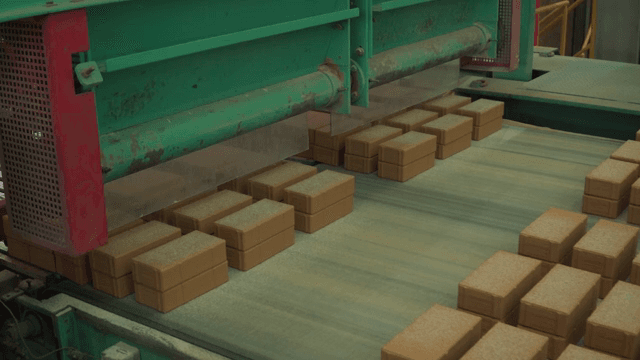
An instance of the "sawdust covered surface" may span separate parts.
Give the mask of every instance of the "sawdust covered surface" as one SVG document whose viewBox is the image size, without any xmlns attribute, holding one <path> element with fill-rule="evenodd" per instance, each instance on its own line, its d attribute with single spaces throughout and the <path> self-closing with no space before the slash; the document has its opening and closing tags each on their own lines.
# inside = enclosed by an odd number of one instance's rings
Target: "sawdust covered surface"
<svg viewBox="0 0 640 360">
<path fill-rule="evenodd" d="M 336 185 L 347 181 L 354 178 L 352 175 L 344 174 L 329 170 L 325 170 L 320 173 L 287 188 L 287 190 L 296 193 L 312 195 L 317 194 Z"/>
<path fill-rule="evenodd" d="M 589 322 L 610 328 L 623 331 L 629 334 L 640 335 L 640 286 L 624 282 L 619 280 L 616 284 L 590 317 Z"/>
<path fill-rule="evenodd" d="M 463 102 L 468 101 L 468 98 L 466 97 L 455 95 L 450 95 L 452 96 L 447 96 L 439 99 L 433 100 L 426 105 L 447 108 L 454 106 Z"/>
<path fill-rule="evenodd" d="M 386 145 L 399 144 L 405 145 L 418 144 L 433 139 L 434 141 L 438 138 L 434 135 L 414 131 L 410 131 L 400 136 L 388 141 Z"/>
<path fill-rule="evenodd" d="M 599 220 L 593 228 L 586 233 L 574 247 L 576 249 L 586 250 L 611 257 L 615 257 L 620 254 L 622 250 L 626 247 L 631 239 L 638 236 L 638 228 L 605 220 Z"/>
<path fill-rule="evenodd" d="M 411 125 L 422 121 L 428 118 L 433 117 L 437 117 L 437 113 L 430 111 L 418 109 L 414 109 L 393 118 L 389 120 L 394 123 L 401 124 Z"/>
<path fill-rule="evenodd" d="M 383 125 L 377 125 L 362 131 L 350 136 L 350 140 L 358 140 L 365 141 L 372 140 L 381 139 L 394 134 L 401 134 L 403 130 L 396 128 Z"/>
<path fill-rule="evenodd" d="M 139 248 L 160 238 L 181 231 L 177 228 L 157 221 L 151 221 L 115 236 L 106 244 L 98 249 L 102 252 L 114 256 L 120 255 Z"/>
<path fill-rule="evenodd" d="M 224 190 L 204 198 L 191 204 L 176 210 L 176 213 L 195 218 L 199 218 L 205 216 L 227 209 L 251 198 L 250 196 L 232 191 L 228 190 Z"/>
<path fill-rule="evenodd" d="M 587 219 L 587 215 L 575 213 L 569 211 L 553 208 L 551 208 L 534 221 L 522 231 L 523 235 L 531 236 L 536 238 L 543 239 L 555 243 L 560 243 L 570 235 L 581 223 Z"/>
<path fill-rule="evenodd" d="M 531 360 L 543 347 L 548 338 L 535 333 L 502 323 L 497 323 L 485 334 L 483 338 L 462 357 L 461 360 Z"/>
<path fill-rule="evenodd" d="M 475 270 L 464 280 L 460 284 L 467 287 L 502 297 L 505 297 L 527 277 L 533 272 L 540 263 L 540 261 L 504 251 L 498 251 Z"/>
<path fill-rule="evenodd" d="M 252 181 L 267 185 L 277 185 L 296 177 L 314 171 L 315 167 L 295 162 L 289 162 L 250 179 Z"/>
<path fill-rule="evenodd" d="M 503 103 L 501 102 L 492 100 L 484 99 L 479 99 L 459 109 L 461 111 L 466 111 L 470 112 L 481 113 L 499 106 Z"/>
<path fill-rule="evenodd" d="M 587 177 L 596 180 L 615 183 L 622 183 L 637 170 L 638 166 L 637 164 L 611 159 L 607 159 L 589 173 Z"/>
<path fill-rule="evenodd" d="M 136 261 L 160 268 L 174 264 L 190 256 L 212 247 L 216 245 L 223 244 L 225 241 L 218 238 L 198 231 L 195 231 L 170 242 L 137 257 Z"/>
<path fill-rule="evenodd" d="M 468 117 L 452 114 L 447 114 L 442 117 L 432 121 L 424 125 L 424 127 L 429 128 L 440 129 L 445 130 L 453 128 L 463 123 L 472 121 L 472 119 Z"/>
<path fill-rule="evenodd" d="M 240 230 L 245 230 L 250 228 L 256 224 L 279 215 L 293 208 L 294 206 L 266 199 L 263 199 L 241 210 L 218 221 L 217 224 Z"/>
</svg>

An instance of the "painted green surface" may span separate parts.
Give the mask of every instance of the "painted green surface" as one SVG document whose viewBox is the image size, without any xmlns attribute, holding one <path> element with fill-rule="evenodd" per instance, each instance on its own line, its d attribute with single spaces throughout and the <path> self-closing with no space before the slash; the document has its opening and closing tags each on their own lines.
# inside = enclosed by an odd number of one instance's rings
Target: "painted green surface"
<svg viewBox="0 0 640 360">
<path fill-rule="evenodd" d="M 358 86 L 357 91 L 359 96 L 354 103 L 352 99 L 352 104 L 358 106 L 365 107 L 369 107 L 369 60 L 372 56 L 373 50 L 373 40 L 371 34 L 373 26 L 372 19 L 371 0 L 354 0 L 352 6 L 360 8 L 360 16 L 350 21 L 351 32 L 350 44 L 351 48 L 351 59 L 357 64 L 358 78 Z M 364 53 L 357 53 L 360 48 Z"/>
<path fill-rule="evenodd" d="M 518 69 L 512 72 L 508 72 L 502 73 L 498 72 L 494 73 L 494 78 L 524 81 L 530 81 L 532 78 L 533 65 L 535 18 L 536 0 L 522 0 L 521 16 L 519 65 Z"/>
<path fill-rule="evenodd" d="M 437 1 L 435 0 L 388 0 L 383 2 L 377 3 L 373 8 L 373 12 L 381 12 L 385 11 L 392 10 L 404 7 L 420 4 L 427 2 Z"/>
<path fill-rule="evenodd" d="M 204 106 L 112 133 L 103 134 L 100 138 L 104 182 L 107 182 L 209 146 L 303 112 L 333 104 L 338 97 L 341 84 L 340 79 L 330 73 L 316 72 L 312 74 L 296 79 Z"/>
<path fill-rule="evenodd" d="M 136 344 L 126 340 L 115 334 L 102 331 L 76 316 L 75 311 L 69 311 L 57 319 L 56 328 L 60 347 L 70 347 L 81 350 L 84 354 L 88 354 L 95 359 L 100 359 L 102 351 L 120 342 L 123 342 L 137 348 L 140 352 L 140 359 L 149 360 L 171 360 L 168 357 L 159 355 L 145 347 L 144 344 Z M 70 357 L 65 356 L 64 359 L 70 359 Z M 65 355 L 69 355 L 67 351 Z"/>
<path fill-rule="evenodd" d="M 101 134 L 109 133 L 220 100 L 312 73 L 328 59 L 338 65 L 343 73 L 348 74 L 350 69 L 348 21 L 341 21 L 342 30 L 326 25 L 228 46 L 187 56 L 105 74 L 105 82 L 96 91 L 98 118 Z M 290 0 L 276 2 L 259 0 L 226 1 L 222 10 L 215 9 L 208 0 L 191 0 L 183 3 L 170 0 L 140 0 L 133 2 L 90 8 L 88 12 L 92 60 L 99 62 L 123 56 L 278 24 L 315 16 L 349 10 L 349 0 L 326 2 Z M 349 81 L 348 75 L 344 81 L 348 89 Z"/>
<path fill-rule="evenodd" d="M 498 16 L 498 0 L 437 0 L 427 2 L 423 4 L 398 8 L 394 10 L 374 13 L 373 42 L 375 54 L 391 49 L 455 31 L 472 26 L 474 22 L 479 22 L 491 29 L 492 39 L 498 38 L 496 32 Z M 373 0 L 374 7 L 389 0 Z"/>
<path fill-rule="evenodd" d="M 136 303 L 133 295 L 117 301 L 88 287 L 70 287 L 65 290 L 76 297 L 201 346 L 212 348 L 219 346 L 237 354 L 237 358 L 292 360 L 339 359 L 362 360 L 380 359 L 380 348 L 435 303 L 456 308 L 458 283 L 499 249 L 517 253 L 519 233 L 542 213 L 552 206 L 580 213 L 585 176 L 621 145 L 622 141 L 533 129 L 505 126 L 501 131 L 481 141 L 473 143 L 471 148 L 443 161 L 436 161 L 435 167 L 403 184 L 378 178 L 376 174 L 363 175 L 347 172 L 356 176 L 354 212 L 314 234 L 296 233 L 296 244 L 262 264 L 246 272 L 231 270 L 229 282 L 169 313 L 162 314 Z M 329 169 L 346 173 L 342 168 L 320 166 L 319 170 Z M 599 218 L 590 215 L 589 227 Z M 627 216 L 624 212 L 617 221 L 624 222 Z"/>
<path fill-rule="evenodd" d="M 30 17 L 83 8 L 100 5 L 130 1 L 134 0 L 84 0 L 80 1 L 64 0 L 59 0 L 53 1 L 54 5 L 48 5 L 46 0 L 3 0 L 0 4 L 0 23 L 13 20 Z"/>
</svg>

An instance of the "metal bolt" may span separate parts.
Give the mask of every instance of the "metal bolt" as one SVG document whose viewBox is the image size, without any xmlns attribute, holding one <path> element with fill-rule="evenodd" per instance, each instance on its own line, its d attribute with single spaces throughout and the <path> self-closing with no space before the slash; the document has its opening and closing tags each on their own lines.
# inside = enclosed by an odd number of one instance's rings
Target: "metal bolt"
<svg viewBox="0 0 640 360">
<path fill-rule="evenodd" d="M 357 72 L 357 67 L 354 65 L 352 65 L 351 68 L 351 72 Z"/>
<path fill-rule="evenodd" d="M 357 47 L 359 48 L 356 48 L 355 52 L 357 56 L 364 56 L 365 52 L 365 50 L 361 47 Z"/>
<path fill-rule="evenodd" d="M 356 91 L 355 91 L 351 93 L 351 97 L 354 99 L 359 97 L 359 93 Z"/>
<path fill-rule="evenodd" d="M 89 78 L 94 71 L 96 70 L 94 66 L 92 66 L 82 71 L 81 74 L 84 78 Z"/>
<path fill-rule="evenodd" d="M 341 25 L 343 24 L 337 23 L 336 22 L 333 26 L 334 29 L 338 30 L 342 30 L 345 28 Z"/>
</svg>

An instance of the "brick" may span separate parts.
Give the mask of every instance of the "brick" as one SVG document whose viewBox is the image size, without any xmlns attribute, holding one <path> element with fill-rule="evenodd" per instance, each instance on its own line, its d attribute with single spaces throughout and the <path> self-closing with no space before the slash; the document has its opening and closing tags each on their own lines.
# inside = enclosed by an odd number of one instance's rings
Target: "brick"
<svg viewBox="0 0 640 360">
<path fill-rule="evenodd" d="M 637 179 L 632 185 L 630 195 L 630 204 L 640 206 L 640 179 Z"/>
<path fill-rule="evenodd" d="M 628 207 L 627 220 L 628 223 L 636 225 L 640 225 L 640 206 L 633 205 L 629 205 Z"/>
<path fill-rule="evenodd" d="M 450 157 L 462 151 L 471 147 L 472 139 L 472 134 L 468 133 L 460 138 L 448 144 L 444 145 L 438 145 L 438 148 L 436 152 L 436 158 L 442 160 Z"/>
<path fill-rule="evenodd" d="M 53 251 L 30 243 L 29 248 L 29 261 L 31 264 L 51 272 L 56 272 L 56 268 L 55 255 Z"/>
<path fill-rule="evenodd" d="M 309 144 L 315 144 L 315 134 L 317 129 L 331 125 L 331 114 L 317 111 L 308 111 L 307 114 L 307 120 L 309 131 Z"/>
<path fill-rule="evenodd" d="M 495 324 L 500 323 L 504 323 L 513 326 L 517 326 L 519 313 L 519 306 L 517 306 L 505 319 L 501 320 L 496 319 L 491 317 L 466 310 L 458 308 L 458 310 L 472 315 L 478 316 L 482 318 L 481 327 L 481 335 L 484 336 Z"/>
<path fill-rule="evenodd" d="M 631 140 L 628 140 L 619 148 L 611 154 L 610 158 L 631 163 L 640 164 L 640 142 Z"/>
<path fill-rule="evenodd" d="M 473 118 L 473 122 L 474 126 L 483 126 L 495 119 L 500 118 L 504 115 L 504 103 L 497 101 L 485 99 L 479 99 L 470 104 L 464 106 L 455 111 L 456 114 Z"/>
<path fill-rule="evenodd" d="M 288 204 L 293 205 L 296 211 L 307 214 L 315 214 L 324 209 L 349 196 L 353 195 L 355 191 L 355 177 L 351 175 L 341 173 L 329 170 L 326 170 L 285 189 L 285 193 L 284 202 Z"/>
<path fill-rule="evenodd" d="M 582 209 L 583 213 L 588 214 L 615 219 L 622 213 L 629 203 L 629 197 L 625 196 L 619 200 L 613 200 L 587 195 L 583 195 L 583 207 Z"/>
<path fill-rule="evenodd" d="M 555 208 L 550 208 L 528 226 L 520 233 L 519 240 L 519 254 L 554 263 L 560 262 L 566 255 L 570 253 L 573 246 L 586 232 L 588 216 L 586 215 Z"/>
<path fill-rule="evenodd" d="M 218 236 L 226 241 L 227 246 L 240 250 L 247 250 L 289 228 L 294 226 L 294 206 L 270 200 L 264 199 L 222 219 L 216 222 L 218 229 Z"/>
<path fill-rule="evenodd" d="M 295 214 L 295 228 L 296 230 L 308 233 L 313 233 L 336 221 L 352 212 L 353 208 L 353 195 L 349 195 L 348 197 L 342 199 L 322 210 L 312 215 L 296 211 Z"/>
<path fill-rule="evenodd" d="M 92 282 L 95 289 L 104 292 L 117 298 L 122 298 L 134 293 L 134 281 L 131 273 L 125 275 L 121 277 L 117 278 L 107 275 L 99 271 L 92 270 Z"/>
<path fill-rule="evenodd" d="M 301 158 L 310 160 L 314 159 L 313 150 L 313 146 L 311 143 L 310 148 L 303 152 L 297 154 L 294 156 Z"/>
<path fill-rule="evenodd" d="M 181 201 L 175 203 L 167 207 L 162 210 L 163 222 L 164 222 L 172 226 L 176 226 L 176 222 L 175 211 L 183 207 L 193 203 L 214 194 L 218 192 L 218 189 L 208 191 L 204 192 L 197 195 Z"/>
<path fill-rule="evenodd" d="M 288 161 L 280 161 L 250 173 L 242 176 L 218 186 L 218 191 L 224 190 L 228 190 L 236 192 L 247 195 L 249 194 L 249 179 L 264 173 L 282 165 L 288 163 Z"/>
<path fill-rule="evenodd" d="M 621 358 L 617 357 L 607 354 L 602 353 L 589 349 L 570 344 L 567 347 L 561 355 L 557 360 L 622 360 Z"/>
<path fill-rule="evenodd" d="M 425 124 L 438 118 L 439 114 L 435 112 L 418 109 L 414 109 L 402 114 L 398 115 L 391 118 L 392 119 L 387 120 L 386 125 L 389 126 L 402 129 L 403 133 L 406 133 L 412 131 L 419 131 L 421 126 Z"/>
<path fill-rule="evenodd" d="M 428 111 L 432 111 L 437 112 L 441 116 L 443 116 L 454 112 L 458 109 L 472 102 L 471 98 L 453 95 L 433 100 L 421 105 L 421 108 Z"/>
<path fill-rule="evenodd" d="M 132 222 L 117 228 L 108 231 L 108 238 L 111 238 L 125 232 L 134 228 L 138 226 L 142 225 L 146 223 L 147 222 L 142 219 L 138 219 L 138 220 Z"/>
<path fill-rule="evenodd" d="M 498 251 L 467 276 L 458 286 L 458 307 L 470 311 L 503 321 L 519 304 L 520 300 L 542 278 L 541 261 L 503 251 Z"/>
<path fill-rule="evenodd" d="M 345 154 L 345 169 L 351 171 L 363 173 L 367 174 L 377 171 L 378 161 L 378 157 L 377 155 L 370 158 L 366 158 L 359 156 L 355 155 Z"/>
<path fill-rule="evenodd" d="M 459 359 L 464 360 L 545 360 L 548 352 L 548 338 L 531 332 L 501 323 L 499 323 L 494 326 L 466 354 Z"/>
<path fill-rule="evenodd" d="M 29 251 L 30 246 L 28 242 L 27 242 L 9 237 L 7 237 L 7 241 L 8 253 L 10 256 L 25 262 L 30 263 L 30 249 Z"/>
<path fill-rule="evenodd" d="M 572 330 L 569 336 L 565 338 L 553 335 L 548 334 L 537 330 L 518 325 L 518 328 L 529 331 L 548 338 L 549 342 L 547 358 L 553 360 L 557 360 L 567 347 L 572 344 L 577 344 L 583 337 L 585 333 L 586 327 L 586 320 Z M 594 307 L 591 312 L 596 308 Z"/>
<path fill-rule="evenodd" d="M 473 122 L 472 118 L 457 115 L 449 114 L 423 125 L 420 129 L 421 132 L 434 135 L 437 137 L 437 143 L 443 145 L 449 144 L 468 134 L 471 135 L 473 128 Z"/>
<path fill-rule="evenodd" d="M 600 220 L 573 246 L 572 266 L 584 270 L 599 274 L 606 278 L 626 280 L 629 275 L 630 266 L 636 251 L 640 229 L 636 227 L 621 224 L 606 220 Z M 623 274 L 623 270 L 628 270 L 624 273 Z"/>
<path fill-rule="evenodd" d="M 475 344 L 481 339 L 481 319 L 482 318 L 436 304 L 416 319 L 405 329 L 397 335 L 382 348 L 381 355 L 381 360 L 457 360 Z"/>
<path fill-rule="evenodd" d="M 638 254 L 633 261 L 631 274 L 630 275 L 630 282 L 637 285 L 640 285 L 640 254 Z"/>
<path fill-rule="evenodd" d="M 404 166 L 392 164 L 378 161 L 378 177 L 401 182 L 407 181 L 424 172 L 434 167 L 435 163 L 435 153 L 432 153 L 424 157 Z"/>
<path fill-rule="evenodd" d="M 603 299 L 606 297 L 618 280 L 601 277 L 599 295 L 599 299 Z"/>
<path fill-rule="evenodd" d="M 640 165 L 612 159 L 607 159 L 588 174 L 586 178 L 585 187 L 585 195 L 612 200 L 618 200 L 624 197 L 629 197 L 632 185 L 638 178 L 638 173 Z"/>
<path fill-rule="evenodd" d="M 499 131 L 502 127 L 503 121 L 502 117 L 493 120 L 481 126 L 474 126 L 473 128 L 472 139 L 475 141 L 479 141 Z"/>
<path fill-rule="evenodd" d="M 331 135 L 331 126 L 326 126 L 316 130 L 315 135 L 314 144 L 318 146 L 332 150 L 341 150 L 345 148 L 345 139 L 349 136 L 358 132 L 362 131 L 366 127 L 358 127 L 349 131 L 336 135 Z"/>
<path fill-rule="evenodd" d="M 247 271 L 262 263 L 295 244 L 295 232 L 294 227 L 290 227 L 255 246 L 245 251 L 238 250 L 230 247 L 226 248 L 227 254 L 227 258 L 229 262 L 229 266 L 242 271 Z"/>
<path fill-rule="evenodd" d="M 90 252 L 90 260 L 92 269 L 97 270 L 105 274 L 114 278 L 119 278 L 131 272 L 133 258 L 154 248 L 165 244 L 180 237 L 181 233 L 180 229 L 157 221 L 153 221 L 134 228 L 114 237 L 106 244 Z"/>
<path fill-rule="evenodd" d="M 570 335 L 572 330 L 587 320 L 590 311 L 596 306 L 600 284 L 600 275 L 562 265 L 556 265 L 537 285 L 521 299 L 520 307 L 519 324 L 526 327 L 553 335 L 566 338 Z"/>
<path fill-rule="evenodd" d="M 68 279 L 80 285 L 84 285 L 92 281 L 89 257 L 88 254 L 77 256 L 70 256 L 58 253 L 55 253 L 56 272 L 64 276 Z"/>
<path fill-rule="evenodd" d="M 379 145 L 398 136 L 402 135 L 402 130 L 400 129 L 383 125 L 377 125 L 347 137 L 345 141 L 346 143 L 346 149 L 345 153 L 351 155 L 355 155 L 366 158 L 370 158 L 378 155 Z"/>
<path fill-rule="evenodd" d="M 436 152 L 437 148 L 437 137 L 434 135 L 412 131 L 405 134 L 380 144 L 378 161 L 403 166 L 414 162 L 419 159 L 421 159 L 428 155 Z"/>
<path fill-rule="evenodd" d="M 341 166 L 344 162 L 345 150 L 344 146 L 341 150 L 333 150 L 316 145 L 314 145 L 314 160 L 318 162 L 334 166 Z"/>
<path fill-rule="evenodd" d="M 193 203 L 176 210 L 175 211 L 176 226 L 180 228 L 183 234 L 187 234 L 193 231 L 199 231 L 206 234 L 216 234 L 215 222 L 252 204 L 252 198 L 251 196 L 228 190 L 224 190 L 199 200 Z"/>
<path fill-rule="evenodd" d="M 290 162 L 254 177 L 249 180 L 250 188 L 250 195 L 257 199 L 268 199 L 276 201 L 284 201 L 284 189 L 294 184 L 317 174 L 317 167 L 306 165 L 295 162 Z"/>
<path fill-rule="evenodd" d="M 226 261 L 225 241 L 215 237 L 198 231 L 194 231 L 179 238 L 136 257 L 132 261 L 134 282 L 158 291 L 163 292 L 180 284 Z"/>
<path fill-rule="evenodd" d="M 228 266 L 226 261 L 164 292 L 160 292 L 135 282 L 135 297 L 137 302 L 155 309 L 161 312 L 166 313 L 171 311 L 222 285 L 228 281 Z"/>
<path fill-rule="evenodd" d="M 590 348 L 630 359 L 637 359 L 640 355 L 640 286 L 619 281 L 588 319 L 585 337 L 585 345 Z"/>
</svg>

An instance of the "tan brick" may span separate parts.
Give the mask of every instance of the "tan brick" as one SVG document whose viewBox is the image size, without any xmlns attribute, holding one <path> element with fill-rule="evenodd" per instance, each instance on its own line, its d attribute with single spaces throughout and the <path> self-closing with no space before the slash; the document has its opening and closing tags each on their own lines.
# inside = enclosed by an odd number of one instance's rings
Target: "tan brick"
<svg viewBox="0 0 640 360">
<path fill-rule="evenodd" d="M 638 178 L 638 174 L 640 165 L 612 159 L 607 159 L 588 174 L 586 178 L 585 187 L 585 195 L 589 195 L 595 197 L 612 200 L 619 200 L 625 197 L 629 197 L 632 185 Z"/>
<path fill-rule="evenodd" d="M 501 323 L 498 323 L 490 329 L 484 337 L 463 356 L 459 360 L 545 360 L 548 352 L 548 338 L 531 332 Z"/>
<path fill-rule="evenodd" d="M 619 200 L 613 200 L 587 195 L 583 195 L 583 213 L 614 219 L 620 215 L 629 204 L 629 196 L 625 196 Z"/>
<path fill-rule="evenodd" d="M 280 201 L 284 200 L 284 189 L 294 184 L 317 174 L 317 167 L 306 165 L 295 162 L 290 162 L 268 171 L 264 173 L 249 179 L 250 191 L 250 195 L 257 199 L 268 199 L 276 201 Z"/>
<path fill-rule="evenodd" d="M 462 107 L 455 111 L 456 114 L 473 118 L 474 126 L 482 126 L 498 118 L 502 118 L 504 114 L 504 103 L 497 101 L 485 99 L 480 99 Z"/>
<path fill-rule="evenodd" d="M 573 246 L 586 232 L 586 229 L 588 216 L 586 215 L 555 208 L 550 208 L 522 231 L 519 237 L 519 254 L 554 263 L 562 262 L 566 255 L 570 253 Z"/>
<path fill-rule="evenodd" d="M 434 167 L 435 163 L 435 153 L 432 153 L 424 157 L 404 166 L 400 165 L 391 164 L 379 161 L 378 164 L 378 175 L 379 177 L 401 182 L 405 182 L 426 171 Z"/>
</svg>

